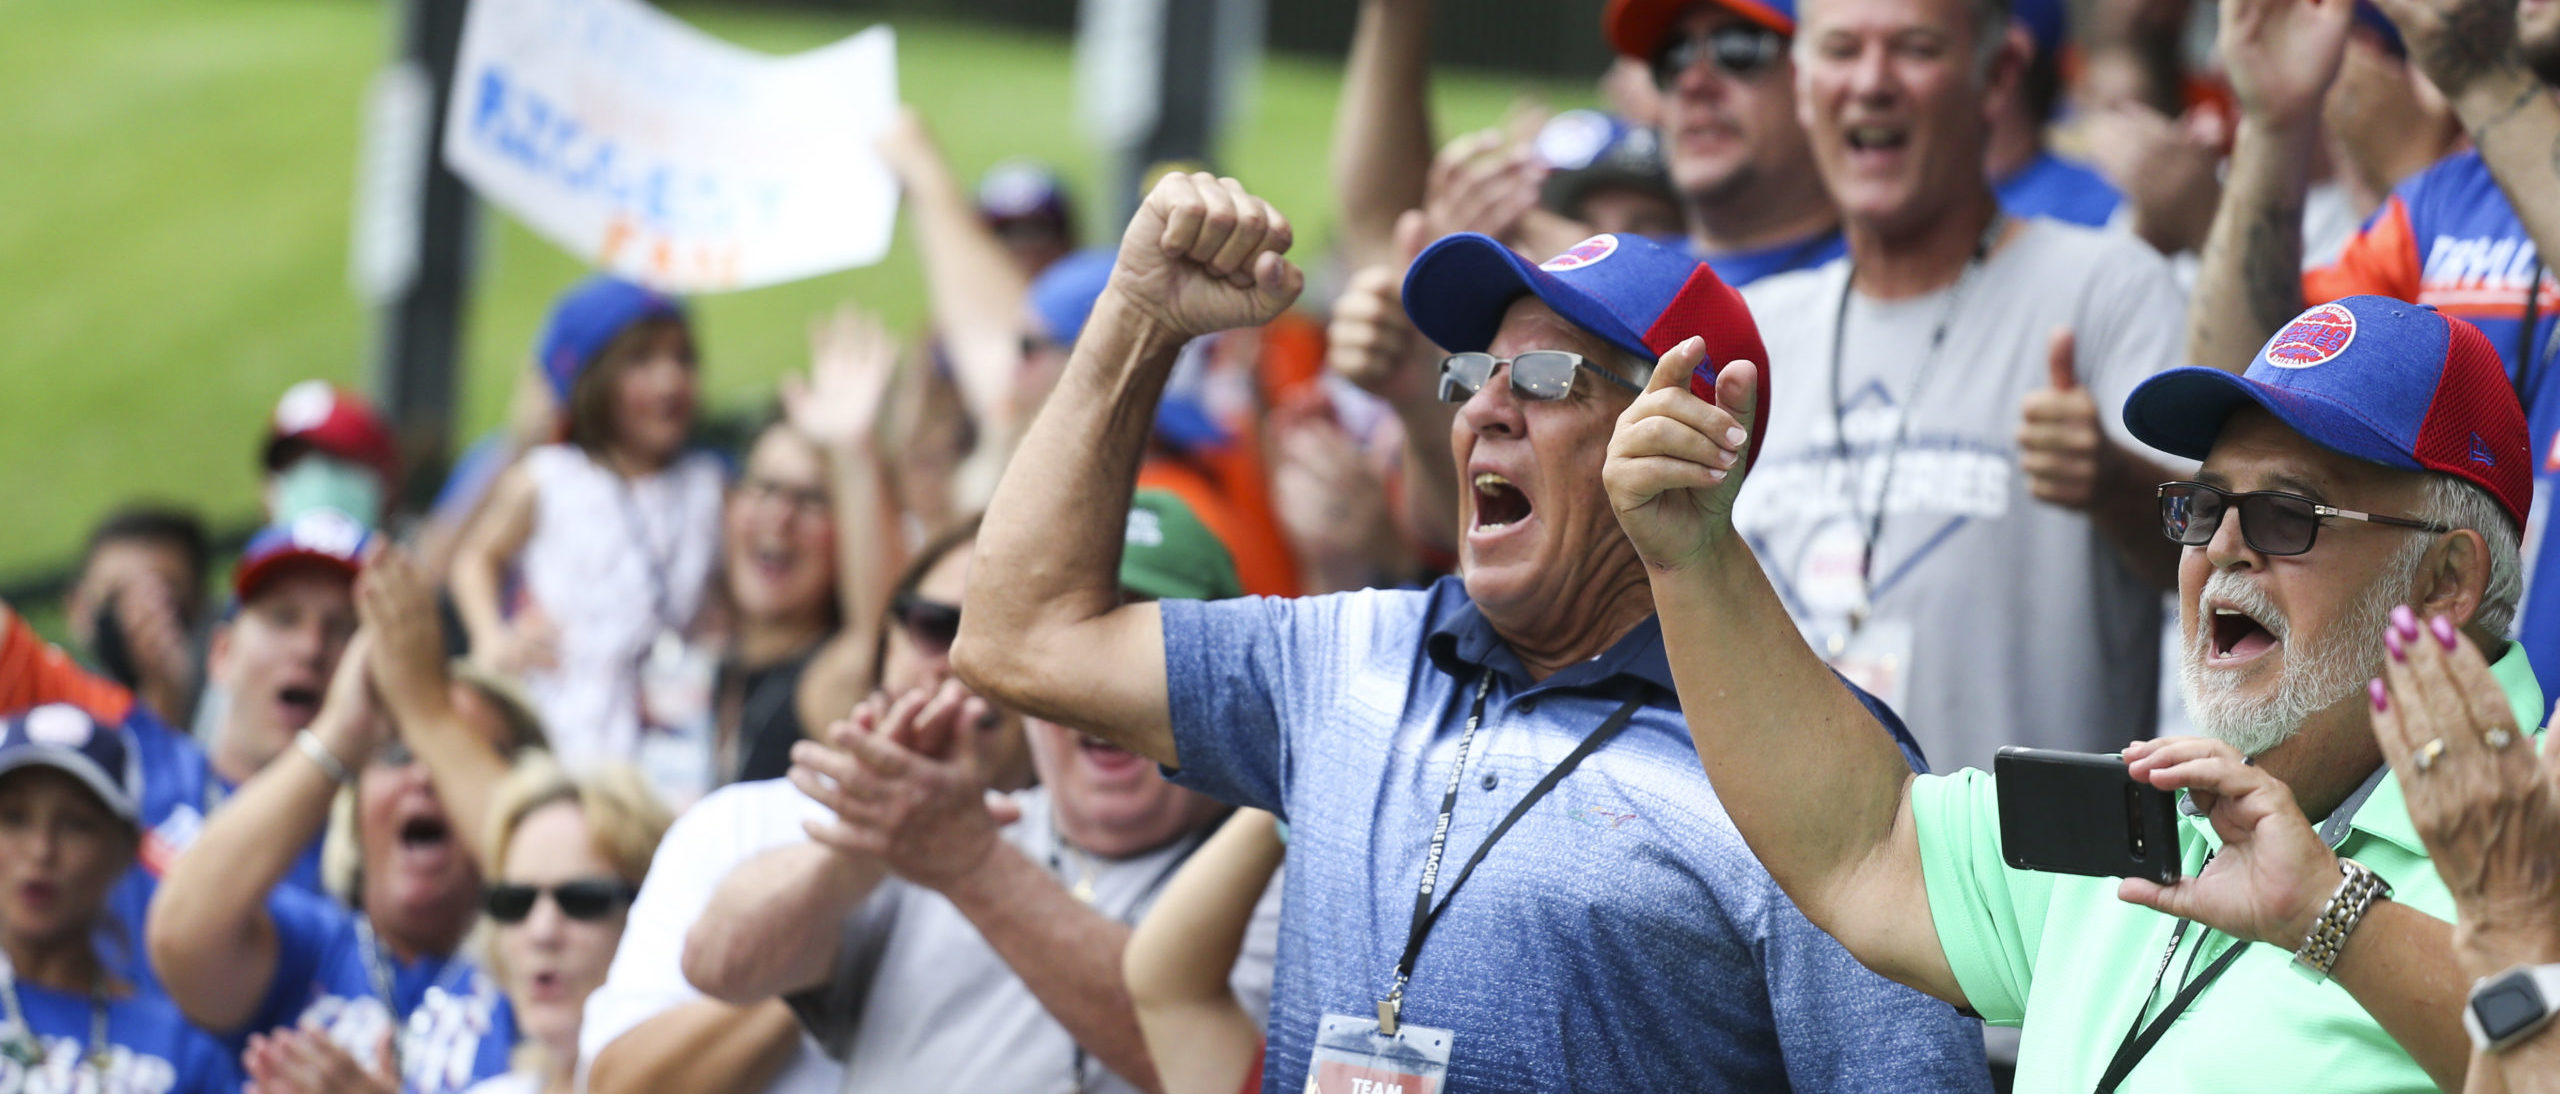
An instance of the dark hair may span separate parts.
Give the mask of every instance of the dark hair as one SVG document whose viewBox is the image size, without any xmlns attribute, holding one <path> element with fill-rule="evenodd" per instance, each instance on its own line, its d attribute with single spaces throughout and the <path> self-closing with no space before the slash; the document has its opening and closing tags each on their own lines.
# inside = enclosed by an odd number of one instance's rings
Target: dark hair
<svg viewBox="0 0 2560 1094">
<path fill-rule="evenodd" d="M 984 514 L 973 514 L 957 521 L 932 537 L 921 547 L 898 576 L 893 586 L 893 596 L 914 593 L 928 574 L 959 548 L 974 541 L 981 528 Z M 870 676 L 874 688 L 879 687 L 885 668 L 888 632 L 895 624 L 895 615 L 884 606 L 883 614 L 877 622 L 879 640 L 875 644 Z"/>
<path fill-rule="evenodd" d="M 197 584 L 203 584 L 211 559 L 210 538 L 201 520 L 190 511 L 155 503 L 136 503 L 114 510 L 92 530 L 83 553 L 84 568 L 108 544 L 122 542 L 145 542 L 174 548 L 184 556 Z"/>
<path fill-rule="evenodd" d="M 621 374 L 642 359 L 642 354 L 660 330 L 673 329 L 684 333 L 691 357 L 691 330 L 683 319 L 670 316 L 655 316 L 632 323 L 614 336 L 579 373 L 572 384 L 566 406 L 567 440 L 592 457 L 602 457 L 613 439 L 615 423 L 614 387 Z"/>
<path fill-rule="evenodd" d="M 2031 121 L 2040 126 L 2050 121 L 2058 105 L 2062 89 L 2062 77 L 2059 50 L 2036 49 L 2021 75 L 2020 91 Z"/>
</svg>

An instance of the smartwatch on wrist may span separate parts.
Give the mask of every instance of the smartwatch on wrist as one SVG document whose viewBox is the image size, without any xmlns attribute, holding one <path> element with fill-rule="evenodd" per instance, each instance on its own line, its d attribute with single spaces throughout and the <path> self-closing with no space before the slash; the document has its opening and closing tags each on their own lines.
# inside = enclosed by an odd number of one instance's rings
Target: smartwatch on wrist
<svg viewBox="0 0 2560 1094">
<path fill-rule="evenodd" d="M 2477 1049 L 2497 1052 L 2534 1035 L 2560 1013 L 2560 963 L 2537 965 L 2520 965 L 2478 980 L 2471 988 L 2462 1020 Z"/>
</svg>

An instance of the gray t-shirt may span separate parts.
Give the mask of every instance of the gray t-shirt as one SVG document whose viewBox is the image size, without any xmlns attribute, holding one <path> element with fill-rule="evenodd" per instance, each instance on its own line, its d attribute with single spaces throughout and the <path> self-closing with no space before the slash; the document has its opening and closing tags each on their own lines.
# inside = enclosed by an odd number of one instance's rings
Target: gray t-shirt
<svg viewBox="0 0 2560 1094">
<path fill-rule="evenodd" d="M 908 1094 L 927 1090 L 976 1091 L 991 1094 L 1051 1094 L 1072 1090 L 1135 1094 L 1136 1088 L 1084 1052 L 957 908 L 937 893 L 891 879 L 847 920 L 834 974 L 826 988 L 788 998 L 809 1035 L 845 1065 L 844 1094 Z M 1049 864 L 1065 886 L 1081 881 L 1086 861 L 1093 867 L 1093 907 L 1105 916 L 1134 925 L 1173 871 L 1200 843 L 1207 830 L 1128 859 L 1083 858 L 1058 843 L 1046 789 L 1035 788 L 1012 795 L 1024 818 L 1003 831 L 1006 840 L 1036 863 Z M 1258 1020 L 1267 1012 L 1276 947 L 1280 878 L 1274 877 L 1255 913 L 1230 981 L 1240 1000 Z"/>
<path fill-rule="evenodd" d="M 1744 291 L 1771 354 L 1772 412 L 1761 455 L 1737 502 L 1735 520 L 1812 646 L 1900 712 L 1936 770 L 1989 766 L 1997 747 L 2012 744 L 2094 752 L 2151 734 L 2158 668 L 2159 596 L 2128 569 L 2119 550 L 2085 515 L 2034 500 L 2016 460 L 2023 398 L 2048 384 L 2048 339 L 2061 326 L 2076 332 L 2075 369 L 2115 440 L 2178 467 L 2132 440 L 2120 420 L 2124 399 L 2141 379 L 2181 362 L 2185 308 L 2166 262 L 2139 241 L 2037 218 L 2028 222 L 1956 288 L 1889 302 L 1854 295 L 1847 310 L 1837 403 L 1833 394 L 1835 319 L 1850 270 L 1848 259 L 1757 282 Z M 1943 319 L 1947 334 L 1932 358 L 1931 335 Z M 1872 536 L 1872 563 L 1860 574 Z"/>
</svg>

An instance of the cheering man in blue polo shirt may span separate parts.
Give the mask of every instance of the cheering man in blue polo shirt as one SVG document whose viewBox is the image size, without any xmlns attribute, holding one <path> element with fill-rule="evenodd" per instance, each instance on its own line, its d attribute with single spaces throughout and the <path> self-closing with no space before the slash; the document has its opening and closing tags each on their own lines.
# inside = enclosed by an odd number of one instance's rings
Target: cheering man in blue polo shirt
<svg viewBox="0 0 2560 1094">
<path fill-rule="evenodd" d="M 1302 287 L 1285 218 L 1230 179 L 1169 175 L 1128 226 L 1110 284 L 990 505 L 957 643 L 954 669 L 987 697 L 1104 736 L 1166 764 L 1184 786 L 1280 814 L 1292 824 L 1264 1090 L 1435 1089 L 1467 1090 L 1956 1090 L 1987 1086 L 1975 1023 L 1866 971 L 1797 912 L 1748 853 L 1701 774 L 1678 709 L 1642 564 L 1616 525 L 1599 477 L 1613 425 L 1659 352 L 1702 334 L 1722 359 L 1766 359 L 1740 298 L 1697 262 L 1634 237 L 1597 236 L 1538 266 L 1475 234 L 1440 240 L 1412 266 L 1403 298 L 1419 329 L 1448 350 L 1439 391 L 1458 406 L 1449 440 L 1468 489 L 1460 501 L 1462 582 L 1314 598 L 1120 604 L 1115 568 L 1125 510 L 1156 398 L 1186 339 L 1270 320 Z"/>
</svg>

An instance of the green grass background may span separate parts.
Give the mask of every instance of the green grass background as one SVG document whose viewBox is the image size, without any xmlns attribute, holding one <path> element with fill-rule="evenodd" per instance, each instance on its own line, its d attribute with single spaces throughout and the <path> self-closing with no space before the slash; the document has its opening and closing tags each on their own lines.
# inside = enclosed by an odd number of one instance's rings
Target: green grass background
<svg viewBox="0 0 2560 1094">
<path fill-rule="evenodd" d="M 292 381 L 317 376 L 362 386 L 370 322 L 345 277 L 362 90 L 393 46 L 392 3 L 349 0 L 0 0 L 0 285 L 0 580 L 68 563 L 89 523 L 118 502 L 152 496 L 191 504 L 221 525 L 245 520 L 255 509 L 257 437 L 274 399 Z M 1070 46 L 1064 37 L 899 20 L 901 94 L 925 114 L 955 166 L 968 178 L 1005 156 L 1032 155 L 1061 165 L 1089 196 L 1098 171 L 1075 123 Z M 760 406 L 779 374 L 802 363 L 806 319 L 848 297 L 913 331 L 925 310 L 911 240 L 902 226 L 897 247 L 881 265 L 698 303 L 713 412 Z M 1227 135 L 1225 166 L 1301 224 L 1301 258 L 1326 239 L 1333 211 L 1325 157 L 1339 83 L 1338 60 L 1268 57 L 1248 112 Z M 574 260 L 493 211 L 484 221 L 461 383 L 463 437 L 494 425 L 550 297 L 581 272 Z M 862 16 L 675 5 L 677 14 L 731 41 L 781 53 L 821 44 L 869 25 Z M 1523 93 L 1565 106 L 1588 100 L 1588 86 L 1443 72 L 1433 92 L 1443 135 L 1492 123 Z"/>
</svg>

